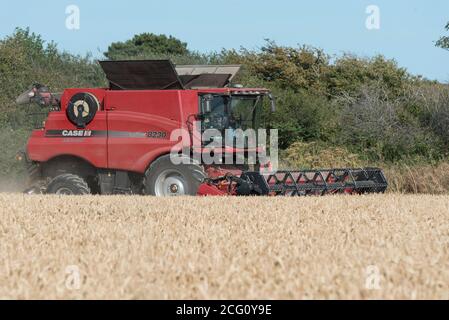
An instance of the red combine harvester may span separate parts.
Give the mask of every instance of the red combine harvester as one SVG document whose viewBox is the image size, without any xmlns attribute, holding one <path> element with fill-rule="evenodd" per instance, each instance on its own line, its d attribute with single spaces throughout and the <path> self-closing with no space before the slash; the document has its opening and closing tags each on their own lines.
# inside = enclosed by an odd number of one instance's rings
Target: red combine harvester
<svg viewBox="0 0 449 320">
<path fill-rule="evenodd" d="M 34 130 L 22 155 L 28 166 L 30 185 L 26 193 L 69 194 L 142 194 L 162 196 L 197 195 L 318 195 L 338 193 L 361 193 L 384 192 L 388 185 L 381 170 L 376 168 L 278 171 L 273 173 L 263 173 L 261 164 L 228 164 L 225 158 L 247 157 L 250 148 L 238 148 L 234 145 L 225 144 L 211 149 L 202 141 L 199 147 L 192 143 L 193 136 L 211 128 L 223 134 L 229 129 L 258 129 L 260 125 L 259 117 L 263 99 L 270 102 L 274 112 L 274 100 L 269 90 L 261 88 L 245 88 L 230 84 L 240 66 L 175 66 L 168 60 L 144 60 L 140 61 L 100 61 L 109 83 L 109 88 L 66 88 L 62 94 L 52 94 L 47 87 L 37 84 L 17 98 L 18 104 L 35 103 L 51 108 L 42 127 Z M 178 139 L 170 139 L 172 132 L 181 128 L 190 135 L 189 143 L 179 145 Z M 198 155 L 203 153 L 218 155 L 219 161 L 212 164 L 205 164 Z M 182 160 L 189 160 L 175 165 L 169 156 L 174 149 Z M 202 124 L 196 128 L 192 124 L 198 120 Z M 259 153 L 262 149 L 258 147 L 253 152 Z"/>
</svg>

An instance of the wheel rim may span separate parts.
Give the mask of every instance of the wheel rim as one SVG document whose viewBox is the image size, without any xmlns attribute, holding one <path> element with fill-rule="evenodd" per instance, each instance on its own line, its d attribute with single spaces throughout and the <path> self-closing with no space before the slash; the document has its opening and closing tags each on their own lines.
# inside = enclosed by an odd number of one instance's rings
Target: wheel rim
<svg viewBox="0 0 449 320">
<path fill-rule="evenodd" d="M 167 169 L 160 174 L 156 180 L 155 185 L 155 194 L 158 196 L 180 196 L 186 194 L 186 183 L 183 176 L 176 170 L 172 169 Z"/>
<path fill-rule="evenodd" d="M 69 190 L 71 189 L 64 187 L 62 187 L 58 189 L 55 193 L 55 194 L 60 195 L 71 195 L 73 194 L 72 190 Z"/>
</svg>

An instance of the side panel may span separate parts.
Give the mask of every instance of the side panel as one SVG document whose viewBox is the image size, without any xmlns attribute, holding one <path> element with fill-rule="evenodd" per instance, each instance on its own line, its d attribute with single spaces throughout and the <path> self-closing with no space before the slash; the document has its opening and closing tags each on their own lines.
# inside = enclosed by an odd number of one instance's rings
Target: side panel
<svg viewBox="0 0 449 320">
<path fill-rule="evenodd" d="M 63 155 L 71 155 L 82 158 L 98 168 L 107 168 L 107 140 L 106 111 L 98 111 L 95 118 L 87 127 L 83 132 L 90 132 L 90 136 L 68 136 L 80 131 L 66 119 L 65 112 L 59 112 L 51 112 L 47 120 L 45 130 L 34 130 L 28 142 L 27 150 L 29 159 L 40 162 L 45 162 L 55 157 Z"/>
<path fill-rule="evenodd" d="M 186 127 L 185 120 L 186 114 L 191 114 L 192 110 L 191 101 L 183 97 L 183 91 L 175 90 L 153 91 L 121 91 L 108 91 L 105 100 L 105 107 L 108 111 L 108 150 L 109 168 L 133 171 L 143 173 L 151 162 L 160 155 L 169 153 L 178 142 L 169 140 L 173 130 Z M 193 92 L 188 97 L 197 96 Z"/>
<path fill-rule="evenodd" d="M 101 89 L 66 89 L 61 98 L 61 111 L 56 111 L 50 112 L 46 120 L 45 128 L 41 130 L 34 130 L 28 142 L 27 149 L 27 153 L 31 160 L 41 162 L 45 162 L 55 157 L 63 155 L 70 155 L 82 158 L 98 168 L 107 168 L 107 129 L 106 112 L 101 108 L 97 112 L 93 121 L 87 125 L 88 126 L 81 131 L 67 119 L 66 112 L 67 103 L 73 94 L 80 92 L 89 92 L 93 93 L 102 105 L 105 90 Z"/>
</svg>

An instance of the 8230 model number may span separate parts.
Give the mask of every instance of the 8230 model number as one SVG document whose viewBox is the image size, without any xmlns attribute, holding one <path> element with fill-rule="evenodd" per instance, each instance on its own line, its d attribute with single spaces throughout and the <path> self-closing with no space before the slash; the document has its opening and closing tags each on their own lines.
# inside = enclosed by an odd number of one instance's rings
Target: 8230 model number
<svg viewBox="0 0 449 320">
<path fill-rule="evenodd" d="M 147 132 L 147 137 L 150 138 L 156 138 L 160 139 L 162 138 L 166 138 L 167 134 L 165 131 L 151 131 Z"/>
</svg>

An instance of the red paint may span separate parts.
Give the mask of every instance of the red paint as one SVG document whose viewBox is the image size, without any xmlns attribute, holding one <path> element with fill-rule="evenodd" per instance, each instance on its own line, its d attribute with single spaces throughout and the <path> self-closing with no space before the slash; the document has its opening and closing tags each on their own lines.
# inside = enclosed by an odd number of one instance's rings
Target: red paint
<svg viewBox="0 0 449 320">
<path fill-rule="evenodd" d="M 204 183 L 200 185 L 197 192 L 197 195 L 202 196 L 224 196 L 228 195 L 228 193 L 217 188 L 216 186 L 205 183 Z"/>
<path fill-rule="evenodd" d="M 71 88 L 65 90 L 61 98 L 61 111 L 51 111 L 46 121 L 44 129 L 34 131 L 29 139 L 27 149 L 29 158 L 34 161 L 45 162 L 53 158 L 64 155 L 76 156 L 90 163 L 97 168 L 105 168 L 125 170 L 140 173 L 144 173 L 153 160 L 162 155 L 168 153 L 179 141 L 170 141 L 170 135 L 174 129 L 188 129 L 188 122 L 195 118 L 199 111 L 198 98 L 198 93 L 236 93 L 244 91 L 258 91 L 262 93 L 269 92 L 265 89 L 257 89 L 225 88 L 197 90 L 111 90 L 103 88 Z M 76 137 L 50 137 L 46 136 L 49 130 L 75 130 L 79 129 L 68 120 L 66 114 L 66 108 L 71 97 L 78 92 L 87 92 L 93 94 L 99 101 L 100 107 L 93 121 L 82 130 L 101 131 L 105 135 L 82 138 Z M 112 133 L 129 132 L 144 134 L 150 132 L 166 132 L 166 136 L 162 138 L 153 138 L 145 136 L 135 137 L 123 137 Z M 232 149 L 226 150 L 215 149 L 216 153 L 242 151 Z"/>
</svg>

